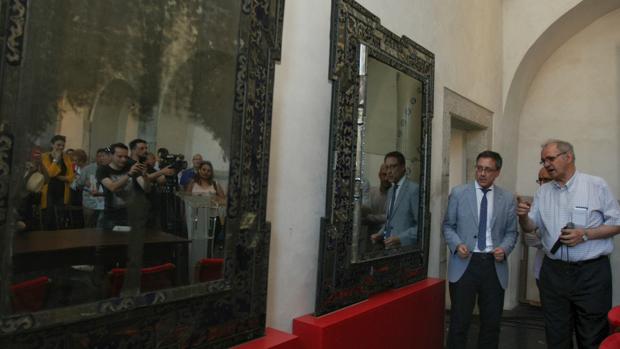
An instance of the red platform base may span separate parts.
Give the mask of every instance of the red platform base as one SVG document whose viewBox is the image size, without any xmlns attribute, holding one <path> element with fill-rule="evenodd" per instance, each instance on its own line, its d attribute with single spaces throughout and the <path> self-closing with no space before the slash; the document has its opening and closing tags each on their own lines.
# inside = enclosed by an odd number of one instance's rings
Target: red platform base
<svg viewBox="0 0 620 349">
<path fill-rule="evenodd" d="M 267 327 L 265 331 L 265 336 L 242 344 L 234 347 L 234 349 L 297 349 L 301 347 L 301 343 L 296 335 L 291 334 Z"/>
<path fill-rule="evenodd" d="M 307 349 L 378 348 L 421 348 L 426 349 L 443 348 L 444 321 L 445 307 L 444 301 L 445 293 L 445 281 L 438 279 L 428 279 L 400 289 L 387 291 L 373 296 L 366 301 L 320 317 L 308 315 L 293 320 L 293 333 L 299 337 L 301 348 Z"/>
</svg>

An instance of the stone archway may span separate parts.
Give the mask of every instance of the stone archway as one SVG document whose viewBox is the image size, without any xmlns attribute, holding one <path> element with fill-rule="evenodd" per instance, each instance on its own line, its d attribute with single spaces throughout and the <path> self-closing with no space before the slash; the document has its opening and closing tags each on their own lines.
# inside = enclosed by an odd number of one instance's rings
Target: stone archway
<svg viewBox="0 0 620 349">
<path fill-rule="evenodd" d="M 497 120 L 494 129 L 509 129 L 513 132 L 504 132 L 505 136 L 495 145 L 498 150 L 508 158 L 518 159 L 518 147 L 513 146 L 518 143 L 518 132 L 522 109 L 527 94 L 533 80 L 544 63 L 554 52 L 568 40 L 596 20 L 620 7 L 620 0 L 583 0 L 555 19 L 529 47 L 520 61 L 513 76 L 503 76 L 508 82 L 504 102 L 503 114 L 502 118 Z M 513 187 L 516 183 L 516 171 L 508 170 L 504 176 L 505 183 L 510 183 Z"/>
</svg>

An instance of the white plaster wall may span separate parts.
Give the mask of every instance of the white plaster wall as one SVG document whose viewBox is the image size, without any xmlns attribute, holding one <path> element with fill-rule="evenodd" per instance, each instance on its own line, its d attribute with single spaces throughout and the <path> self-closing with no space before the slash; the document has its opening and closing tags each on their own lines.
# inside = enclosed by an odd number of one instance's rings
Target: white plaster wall
<svg viewBox="0 0 620 349">
<path fill-rule="evenodd" d="M 313 312 L 316 286 L 319 244 L 320 220 L 325 213 L 325 199 L 328 153 L 331 92 L 331 86 L 328 77 L 330 12 L 331 0 L 288 1 L 285 6 L 281 64 L 276 65 L 271 147 L 267 218 L 272 224 L 270 251 L 267 314 L 267 325 L 290 332 L 293 318 Z"/>
<path fill-rule="evenodd" d="M 465 132 L 461 130 L 453 128 L 451 131 L 451 137 L 449 153 L 450 163 L 450 178 L 449 176 L 450 189 L 458 185 L 465 183 L 466 170 L 465 157 Z"/>
<path fill-rule="evenodd" d="M 577 162 L 577 168 L 581 171 L 603 177 L 608 183 L 617 199 L 620 198 L 620 161 L 616 155 L 620 149 L 620 10 L 616 10 L 597 20 L 570 39 L 548 58 L 533 80 L 524 104 L 519 127 L 519 145 L 517 191 L 523 194 L 532 195 L 536 189 L 535 177 L 539 168 L 540 144 L 548 138 L 558 138 L 570 141 L 575 147 Z M 612 270 L 615 275 L 620 263 L 619 240 L 616 236 L 616 251 L 612 257 Z M 614 283 L 614 304 L 620 303 L 620 278 L 615 278 Z"/>
<path fill-rule="evenodd" d="M 325 196 L 328 152 L 331 88 L 328 78 L 329 36 L 331 0 L 286 1 L 281 63 L 276 68 L 267 216 L 272 225 L 267 316 L 267 325 L 290 332 L 292 319 L 314 311 L 320 222 L 325 213 Z M 431 246 L 429 274 L 437 277 L 440 244 L 441 186 L 441 165 L 449 149 L 442 149 L 443 87 L 448 87 L 499 115 L 501 107 L 502 3 L 495 0 L 458 1 L 408 0 L 362 0 L 361 4 L 380 17 L 383 25 L 399 35 L 406 35 L 436 54 L 435 95 L 433 129 L 431 191 Z M 516 294 L 509 294 L 508 298 L 516 300 Z"/>
<path fill-rule="evenodd" d="M 561 0 L 545 1 L 543 7 L 540 0 L 503 0 L 503 46 L 504 64 L 503 69 L 504 73 L 503 88 L 504 98 L 508 90 L 511 82 L 517 68 L 527 51 L 532 45 L 552 23 L 582 0 Z"/>
</svg>

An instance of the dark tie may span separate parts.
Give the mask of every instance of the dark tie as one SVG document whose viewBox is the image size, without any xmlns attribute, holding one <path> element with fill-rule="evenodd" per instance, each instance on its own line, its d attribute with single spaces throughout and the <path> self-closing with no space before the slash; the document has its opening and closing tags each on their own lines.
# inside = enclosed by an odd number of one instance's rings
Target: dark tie
<svg viewBox="0 0 620 349">
<path fill-rule="evenodd" d="M 483 252 L 486 248 L 486 239 L 487 217 L 487 200 L 486 193 L 491 190 L 487 188 L 480 188 L 483 193 L 483 197 L 481 201 L 480 208 L 479 218 L 478 241 L 478 249 Z"/>
<path fill-rule="evenodd" d="M 393 187 L 392 195 L 390 200 L 390 204 L 388 208 L 387 220 L 386 225 L 384 231 L 384 238 L 386 238 L 390 237 L 391 233 L 391 226 L 390 222 L 393 214 L 394 207 L 396 195 L 398 187 L 398 184 L 395 184 Z"/>
</svg>

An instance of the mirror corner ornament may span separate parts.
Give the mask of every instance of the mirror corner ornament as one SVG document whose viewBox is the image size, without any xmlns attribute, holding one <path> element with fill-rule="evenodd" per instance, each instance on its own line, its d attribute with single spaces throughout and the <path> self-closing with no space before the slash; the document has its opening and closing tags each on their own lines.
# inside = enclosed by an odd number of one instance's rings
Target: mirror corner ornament
<svg viewBox="0 0 620 349">
<path fill-rule="evenodd" d="M 19 65 L 22 59 L 23 43 L 24 39 L 26 18 L 28 1 L 26 0 L 11 0 L 9 6 L 9 14 L 7 16 L 9 23 L 6 35 L 6 48 L 5 57 L 8 64 L 15 65 Z"/>
</svg>

